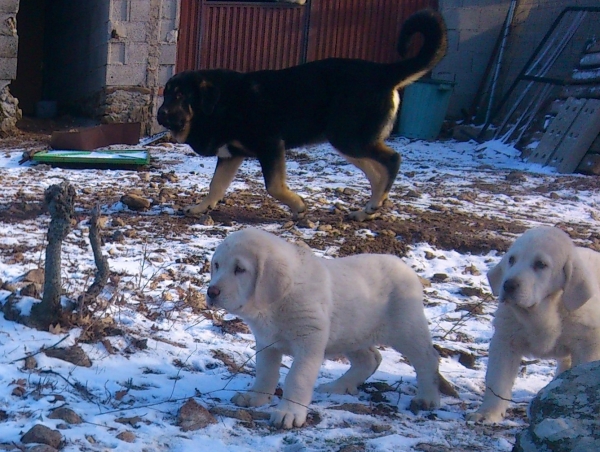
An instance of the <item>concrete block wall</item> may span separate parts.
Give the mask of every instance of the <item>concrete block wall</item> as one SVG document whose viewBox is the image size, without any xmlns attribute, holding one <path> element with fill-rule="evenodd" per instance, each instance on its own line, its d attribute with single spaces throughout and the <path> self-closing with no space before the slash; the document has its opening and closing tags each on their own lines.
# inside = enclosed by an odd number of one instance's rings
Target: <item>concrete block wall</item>
<svg viewBox="0 0 600 452">
<path fill-rule="evenodd" d="M 153 133 L 158 127 L 154 118 L 160 89 L 174 72 L 175 66 L 177 35 L 180 9 L 179 0 L 110 0 L 109 38 L 108 45 L 108 61 L 106 69 L 106 109 L 104 115 L 104 121 L 131 120 L 144 122 L 146 133 Z M 129 112 L 119 111 L 130 102 Z"/>
<path fill-rule="evenodd" d="M 447 116 L 457 119 L 463 119 L 463 111 L 469 111 L 486 69 L 510 6 L 510 0 L 439 0 L 439 10 L 444 16 L 448 27 L 449 47 L 447 55 L 433 71 L 433 77 L 456 82 Z M 503 59 L 495 99 L 499 100 L 518 75 L 555 19 L 566 6 L 598 6 L 598 0 L 519 0 L 513 21 Z M 561 61 L 570 68 L 582 50 L 583 44 L 580 40 L 574 40 L 563 54 L 572 56 Z M 588 20 L 589 35 L 593 34 L 593 24 L 597 24 L 597 20 Z M 483 106 L 487 106 L 486 98 L 489 88 L 486 84 L 484 91 L 484 101 Z M 560 72 L 566 68 L 556 68 Z"/>
<path fill-rule="evenodd" d="M 449 45 L 447 55 L 433 71 L 433 77 L 456 82 L 448 110 L 448 116 L 457 119 L 463 119 L 462 111 L 469 109 L 482 79 L 487 65 L 508 10 L 510 1 L 470 0 L 440 0 L 439 9 L 445 19 L 448 30 Z"/>
</svg>

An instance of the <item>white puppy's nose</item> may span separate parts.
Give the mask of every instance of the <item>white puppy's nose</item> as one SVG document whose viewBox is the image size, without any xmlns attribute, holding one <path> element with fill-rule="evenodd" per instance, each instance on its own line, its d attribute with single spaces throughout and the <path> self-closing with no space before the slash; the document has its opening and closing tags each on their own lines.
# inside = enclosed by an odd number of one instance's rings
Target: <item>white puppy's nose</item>
<svg viewBox="0 0 600 452">
<path fill-rule="evenodd" d="M 508 294 L 513 294 L 516 292 L 520 285 L 518 281 L 514 279 L 509 279 L 504 282 L 503 287 L 505 293 Z"/>
<path fill-rule="evenodd" d="M 207 292 L 208 297 L 212 299 L 213 299 L 217 298 L 220 294 L 220 289 L 216 286 L 209 286 Z"/>
</svg>

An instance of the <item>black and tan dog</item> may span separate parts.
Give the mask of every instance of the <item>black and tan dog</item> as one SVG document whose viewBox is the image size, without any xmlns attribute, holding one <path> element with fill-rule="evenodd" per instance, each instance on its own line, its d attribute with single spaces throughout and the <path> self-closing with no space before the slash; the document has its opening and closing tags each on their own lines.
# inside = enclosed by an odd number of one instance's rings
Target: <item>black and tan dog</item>
<svg viewBox="0 0 600 452">
<path fill-rule="evenodd" d="M 327 140 L 350 162 L 363 171 L 370 182 L 372 195 L 363 211 L 354 212 L 352 218 L 359 220 L 368 219 L 383 204 L 397 175 L 401 160 L 400 155 L 383 143 L 392 130 L 399 105 L 398 90 L 423 76 L 444 56 L 446 48 L 446 29 L 440 14 L 430 10 L 423 10 L 411 16 L 403 25 L 397 47 L 399 54 L 405 56 L 411 37 L 418 32 L 423 35 L 424 43 L 416 56 L 392 64 L 383 64 L 354 59 L 331 58 L 312 62 L 281 70 L 269 70 L 245 73 L 223 70 L 188 71 L 174 75 L 167 83 L 164 92 L 164 102 L 158 112 L 158 122 L 170 130 L 179 142 L 189 144 L 196 153 L 203 156 L 218 156 L 218 161 L 207 197 L 199 204 L 187 207 L 184 212 L 192 217 L 213 209 L 222 198 L 245 157 L 255 157 L 259 160 L 268 193 L 289 207 L 295 218 L 307 209 L 303 199 L 286 186 L 285 149 Z"/>
</svg>

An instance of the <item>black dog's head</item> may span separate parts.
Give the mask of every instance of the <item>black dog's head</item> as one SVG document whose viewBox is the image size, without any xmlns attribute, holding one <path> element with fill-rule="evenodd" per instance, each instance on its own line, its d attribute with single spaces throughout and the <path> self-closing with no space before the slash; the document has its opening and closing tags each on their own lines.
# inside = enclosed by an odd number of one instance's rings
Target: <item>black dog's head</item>
<svg viewBox="0 0 600 452">
<path fill-rule="evenodd" d="M 180 143 L 186 142 L 192 130 L 192 121 L 201 117 L 207 118 L 212 114 L 220 96 L 220 89 L 200 71 L 186 71 L 174 75 L 167 83 L 164 90 L 164 101 L 158 111 L 157 118 L 159 124 L 171 130 L 173 137 Z"/>
</svg>

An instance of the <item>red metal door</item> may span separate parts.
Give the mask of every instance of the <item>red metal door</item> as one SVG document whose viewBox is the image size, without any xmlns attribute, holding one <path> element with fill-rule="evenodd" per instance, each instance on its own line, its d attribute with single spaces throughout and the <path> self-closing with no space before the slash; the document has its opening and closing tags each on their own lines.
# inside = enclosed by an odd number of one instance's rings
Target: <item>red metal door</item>
<svg viewBox="0 0 600 452">
<path fill-rule="evenodd" d="M 413 12 L 426 7 L 437 8 L 437 0 L 307 0 L 305 6 L 281 2 L 268 3 L 216 0 L 181 0 L 180 34 L 178 48 L 177 70 L 222 68 L 243 71 L 284 68 L 305 62 L 330 57 L 360 58 L 380 62 L 389 62 L 397 59 L 396 42 L 402 22 Z"/>
<path fill-rule="evenodd" d="M 402 23 L 413 13 L 427 7 L 437 9 L 437 0 L 312 0 L 311 8 L 310 25 L 307 53 L 307 61 L 317 60 L 330 57 L 359 58 L 379 62 L 392 62 L 398 60 L 396 45 Z"/>
</svg>

